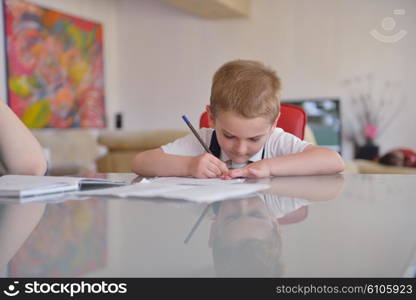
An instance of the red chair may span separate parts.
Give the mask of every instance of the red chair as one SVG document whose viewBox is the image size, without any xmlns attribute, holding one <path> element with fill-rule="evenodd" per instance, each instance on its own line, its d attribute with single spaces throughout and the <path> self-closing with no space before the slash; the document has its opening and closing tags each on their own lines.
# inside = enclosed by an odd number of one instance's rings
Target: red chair
<svg viewBox="0 0 416 300">
<path fill-rule="evenodd" d="M 276 125 L 276 127 L 282 128 L 284 131 L 292 134 L 303 140 L 306 123 L 306 115 L 303 109 L 297 106 L 284 103 L 286 104 L 281 104 L 280 111 L 281 113 Z M 200 118 L 200 128 L 209 128 L 208 114 L 205 110 L 202 114 Z"/>
<path fill-rule="evenodd" d="M 302 221 L 307 218 L 308 212 L 308 206 L 303 206 L 279 218 L 278 219 L 277 217 L 279 224 L 284 225 L 288 224 L 295 223 Z"/>
</svg>

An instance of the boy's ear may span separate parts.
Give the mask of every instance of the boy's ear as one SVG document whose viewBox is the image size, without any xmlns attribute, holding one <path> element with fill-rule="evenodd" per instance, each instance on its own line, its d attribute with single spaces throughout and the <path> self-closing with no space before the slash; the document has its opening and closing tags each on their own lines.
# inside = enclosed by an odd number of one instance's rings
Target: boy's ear
<svg viewBox="0 0 416 300">
<path fill-rule="evenodd" d="M 273 125 L 270 130 L 272 130 L 269 132 L 274 132 L 272 131 L 276 128 L 277 124 L 278 119 L 279 121 L 280 115 L 280 111 L 273 123 Z"/>
<path fill-rule="evenodd" d="M 210 128 L 214 128 L 215 126 L 215 119 L 213 115 L 211 110 L 210 105 L 206 105 L 206 111 L 208 115 L 208 119 L 209 125 Z"/>
<path fill-rule="evenodd" d="M 280 117 L 281 114 L 280 111 L 276 118 L 274 122 L 274 125 L 276 128 L 278 120 Z"/>
</svg>

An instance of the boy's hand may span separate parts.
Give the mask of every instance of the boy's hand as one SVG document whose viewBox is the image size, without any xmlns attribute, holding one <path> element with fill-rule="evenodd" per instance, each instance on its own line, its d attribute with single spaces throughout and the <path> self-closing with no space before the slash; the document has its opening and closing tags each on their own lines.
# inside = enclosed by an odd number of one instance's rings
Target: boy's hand
<svg viewBox="0 0 416 300">
<path fill-rule="evenodd" d="M 190 175 L 196 178 L 217 178 L 219 177 L 225 179 L 230 179 L 229 174 L 228 176 L 229 171 L 225 163 L 220 160 L 216 157 L 209 153 L 205 153 L 198 156 L 193 157 L 190 161 L 189 166 L 189 171 Z"/>
<path fill-rule="evenodd" d="M 267 163 L 263 160 L 255 162 L 254 162 L 244 167 L 237 169 L 231 170 L 228 174 L 230 178 L 242 177 L 249 178 L 257 178 L 268 177 L 272 174 L 271 173 L 270 169 Z"/>
</svg>

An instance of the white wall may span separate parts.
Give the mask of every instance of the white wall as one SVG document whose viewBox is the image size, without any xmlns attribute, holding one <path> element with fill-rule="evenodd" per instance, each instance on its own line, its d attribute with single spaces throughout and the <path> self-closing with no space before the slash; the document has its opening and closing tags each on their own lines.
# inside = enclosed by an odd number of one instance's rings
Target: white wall
<svg viewBox="0 0 416 300">
<path fill-rule="evenodd" d="M 401 80 L 402 92 L 409 101 L 379 141 L 383 152 L 395 146 L 416 147 L 416 139 L 411 129 L 416 128 L 416 120 L 413 116 L 416 110 L 415 96 L 416 61 L 413 53 L 416 46 L 416 0 L 314 0 L 253 0 L 251 17 L 244 19 L 208 20 L 186 13 L 159 0 L 72 0 L 68 1 L 32 0 L 37 3 L 69 13 L 101 22 L 104 26 L 107 118 L 111 129 L 114 125 L 114 114 L 120 110 L 124 113 L 124 129 L 142 129 L 185 128 L 180 116 L 185 113 L 197 125 L 199 115 L 209 101 L 211 78 L 216 69 L 226 61 L 239 58 L 260 60 L 277 70 L 284 83 L 283 98 L 320 97 L 333 96 L 342 97 L 344 110 L 349 110 L 349 102 L 342 81 L 349 77 L 373 73 L 380 83 L 386 80 Z M 389 15 L 395 18 L 398 29 L 405 29 L 409 33 L 401 41 L 391 44 L 383 43 L 373 38 L 368 32 L 375 28 L 382 32 L 380 21 Z M 0 74 L 0 98 L 5 99 L 5 78 L 3 70 Z M 402 8 L 407 13 L 403 16 L 393 16 L 393 10 Z M 0 58 L 0 69 L 4 70 L 4 60 Z M 0 47 L 0 57 L 4 57 L 3 47 Z M 347 147 L 346 158 L 352 156 Z M 0 43 L 4 35 L 0 34 Z"/>
<path fill-rule="evenodd" d="M 120 105 L 125 117 L 125 129 L 185 128 L 179 116 L 186 113 L 196 125 L 199 115 L 209 100 L 211 79 L 215 70 L 226 61 L 237 58 L 261 60 L 277 70 L 283 80 L 284 85 L 283 98 L 339 96 L 343 98 L 345 111 L 349 109 L 345 89 L 341 82 L 349 77 L 371 73 L 381 82 L 388 80 L 401 80 L 404 94 L 411 99 L 415 92 L 416 62 L 414 58 L 416 19 L 416 1 L 408 0 L 393 1 L 389 0 L 318 0 L 314 1 L 302 0 L 252 0 L 252 13 L 248 19 L 208 20 L 183 12 L 160 1 L 148 0 L 120 0 L 118 4 L 120 21 L 119 28 Z M 416 148 L 416 139 L 411 129 L 416 127 L 416 120 L 413 116 L 416 109 L 415 101 L 410 101 L 380 141 L 383 151 L 395 146 L 406 146 Z M 383 43 L 373 38 L 368 32 L 374 28 L 382 32 L 380 25 L 382 18 L 390 16 L 395 18 L 398 29 L 405 29 L 409 33 L 401 41 L 391 44 Z M 405 9 L 405 16 L 393 16 L 393 9 Z M 347 148 L 346 157 L 351 155 Z"/>
<path fill-rule="evenodd" d="M 49 0 L 30 0 L 30 2 L 38 4 L 44 7 L 55 9 L 65 13 L 84 18 L 101 23 L 103 25 L 104 37 L 105 80 L 106 90 L 106 111 L 109 128 L 114 127 L 114 113 L 119 110 L 118 83 L 118 55 L 117 51 L 118 45 L 116 41 L 117 37 L 117 12 L 115 0 L 67 0 L 63 1 Z M 3 58 L 5 57 L 4 50 L 4 34 L 2 29 L 0 35 L 0 83 L 0 99 L 5 101 L 7 93 L 6 90 L 5 63 Z M 0 4 L 0 9 L 2 12 L 2 7 Z M 0 18 L 2 23 L 2 18 Z"/>
</svg>

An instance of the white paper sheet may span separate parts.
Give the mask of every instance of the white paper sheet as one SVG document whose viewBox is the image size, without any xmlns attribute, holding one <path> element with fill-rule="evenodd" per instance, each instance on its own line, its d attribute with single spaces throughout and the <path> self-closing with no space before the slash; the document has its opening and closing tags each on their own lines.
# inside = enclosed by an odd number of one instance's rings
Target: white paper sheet
<svg viewBox="0 0 416 300">
<path fill-rule="evenodd" d="M 208 202 L 213 202 L 226 199 L 240 197 L 246 195 L 250 195 L 257 191 L 267 189 L 271 187 L 269 185 L 257 184 L 250 184 L 243 183 L 239 184 L 227 185 L 215 186 L 211 185 L 207 186 L 195 186 L 195 187 L 174 192 L 175 193 L 164 194 L 164 198 L 181 199 L 186 200 L 194 202 L 199 202 L 203 203 Z"/>
<path fill-rule="evenodd" d="M 155 182 L 148 180 L 143 180 L 142 182 L 126 186 L 120 187 L 102 189 L 80 192 L 77 194 L 84 196 L 112 196 L 125 198 L 156 197 L 162 198 L 186 200 L 194 202 L 211 202 L 250 194 L 260 190 L 268 189 L 270 186 L 266 184 L 250 184 L 246 183 L 224 184 L 213 185 L 213 184 L 199 186 L 191 185 L 167 184 Z"/>
<path fill-rule="evenodd" d="M 146 181 L 141 181 L 141 182 L 130 185 L 119 187 L 101 189 L 97 189 L 88 191 L 84 191 L 77 193 L 78 195 L 101 196 L 105 196 L 128 197 L 151 197 L 160 196 L 160 194 L 171 193 L 185 189 L 191 188 L 193 186 L 179 185 L 173 185 L 165 184 L 153 183 Z"/>
<path fill-rule="evenodd" d="M 170 184 L 181 185 L 208 185 L 229 184 L 242 183 L 246 180 L 242 178 L 241 178 L 226 180 L 221 179 L 217 178 L 204 179 L 187 177 L 155 177 L 157 178 L 146 179 L 149 181 L 156 183 Z"/>
</svg>

